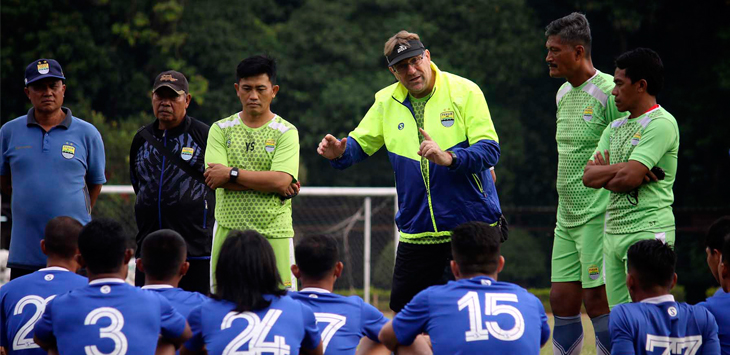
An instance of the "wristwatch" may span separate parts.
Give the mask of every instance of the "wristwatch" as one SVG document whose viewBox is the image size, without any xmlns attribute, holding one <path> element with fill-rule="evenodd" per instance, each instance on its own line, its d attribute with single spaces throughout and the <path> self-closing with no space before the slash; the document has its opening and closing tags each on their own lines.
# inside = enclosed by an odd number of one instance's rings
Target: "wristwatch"
<svg viewBox="0 0 730 355">
<path fill-rule="evenodd" d="M 233 167 L 230 171 L 229 176 L 229 182 L 234 183 L 236 183 L 236 181 L 239 175 L 239 170 L 237 167 Z"/>
<path fill-rule="evenodd" d="M 450 165 L 447 167 L 451 167 L 455 166 L 457 161 L 458 157 L 456 153 L 452 151 L 447 151 L 451 156 L 452 157 L 452 161 Z"/>
</svg>

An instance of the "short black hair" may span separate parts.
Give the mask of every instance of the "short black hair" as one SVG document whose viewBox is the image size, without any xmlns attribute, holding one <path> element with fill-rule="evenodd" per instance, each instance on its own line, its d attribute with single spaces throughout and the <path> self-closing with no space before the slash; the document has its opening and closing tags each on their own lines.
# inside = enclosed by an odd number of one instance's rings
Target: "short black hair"
<svg viewBox="0 0 730 355">
<path fill-rule="evenodd" d="M 83 226 L 80 222 L 73 218 L 66 216 L 59 216 L 50 220 L 47 224 L 44 231 L 45 249 L 48 254 L 57 256 L 67 260 L 73 259 L 76 254 L 78 247 L 78 242 L 79 234 Z"/>
<path fill-rule="evenodd" d="M 468 222 L 458 226 L 452 230 L 451 243 L 453 257 L 459 268 L 462 274 L 468 275 L 473 274 L 492 274 L 496 272 L 499 264 L 501 232 L 499 227 L 494 227 L 482 222 Z"/>
<path fill-rule="evenodd" d="M 653 50 L 646 48 L 638 48 L 621 54 L 615 61 L 616 68 L 626 71 L 626 76 L 630 79 L 633 84 L 643 79 L 647 81 L 647 92 L 653 96 L 657 96 L 663 88 L 664 84 L 664 69 L 662 61 L 658 54 Z"/>
<path fill-rule="evenodd" d="M 257 311 L 268 307 L 271 303 L 262 296 L 267 294 L 278 296 L 284 296 L 287 292 L 283 287 L 280 275 L 277 268 L 275 255 L 271 244 L 258 232 L 251 230 L 244 231 L 232 230 L 227 236 L 221 248 L 215 271 L 216 291 L 212 298 L 227 300 L 236 304 L 235 312 Z"/>
<path fill-rule="evenodd" d="M 559 37 L 562 42 L 575 45 L 578 44 L 582 45 L 585 49 L 586 57 L 590 57 L 591 53 L 592 37 L 589 23 L 585 15 L 576 12 L 575 12 L 553 21 L 545 27 L 545 33 L 546 37 L 555 36 Z"/>
<path fill-rule="evenodd" d="M 332 271 L 339 260 L 338 242 L 335 238 L 329 235 L 314 235 L 312 236 L 306 236 L 298 242 L 295 248 L 295 256 L 296 264 L 304 275 L 311 278 L 319 280 L 323 278 Z"/>
<path fill-rule="evenodd" d="M 276 70 L 277 68 L 276 61 L 272 58 L 266 55 L 258 55 L 250 57 L 243 60 L 238 64 L 236 72 L 236 78 L 238 83 L 242 79 L 260 75 L 261 74 L 267 74 L 272 85 L 276 85 Z"/>
<path fill-rule="evenodd" d="M 141 248 L 141 256 L 145 274 L 157 280 L 166 280 L 176 276 L 181 266 L 185 261 L 187 253 L 185 241 L 181 235 L 175 231 L 168 229 L 162 229 L 149 234 L 144 238 Z"/>
<path fill-rule="evenodd" d="M 725 238 L 730 237 L 730 216 L 724 216 L 713 222 L 713 223 L 708 229 L 705 241 L 705 246 L 711 250 L 717 250 L 722 252 Z"/>
<path fill-rule="evenodd" d="M 649 290 L 656 286 L 666 287 L 670 287 L 674 278 L 676 262 L 676 254 L 669 245 L 657 239 L 651 239 L 638 241 L 630 247 L 627 252 L 627 268 L 629 272 L 633 272 L 638 279 L 639 287 L 644 290 Z"/>
<path fill-rule="evenodd" d="M 131 238 L 126 234 L 122 225 L 118 222 L 112 219 L 106 218 L 101 218 L 93 220 L 83 227 L 79 235 L 79 249 L 84 260 L 88 271 L 95 274 L 108 273 L 117 272 L 123 265 L 126 250 L 131 247 Z"/>
<path fill-rule="evenodd" d="M 726 235 L 723 241 L 722 249 L 718 249 L 722 251 L 722 262 L 727 264 L 730 263 L 730 235 Z"/>
</svg>

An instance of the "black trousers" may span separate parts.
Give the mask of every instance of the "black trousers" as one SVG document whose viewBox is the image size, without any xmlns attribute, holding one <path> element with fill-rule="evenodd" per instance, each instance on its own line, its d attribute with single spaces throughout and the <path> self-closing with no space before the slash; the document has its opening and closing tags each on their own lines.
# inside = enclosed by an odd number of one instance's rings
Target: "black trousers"
<svg viewBox="0 0 730 355">
<path fill-rule="evenodd" d="M 210 293 L 210 259 L 196 259 L 192 260 L 187 260 L 190 264 L 188 271 L 179 283 L 179 287 L 184 290 L 194 292 L 198 292 L 207 295 Z M 136 269 L 135 276 L 135 285 L 139 287 L 143 286 L 145 282 L 145 275 L 138 269 Z"/>
<path fill-rule="evenodd" d="M 450 243 L 430 244 L 416 244 L 401 242 L 398 246 L 394 270 L 390 302 L 390 308 L 397 313 L 418 293 L 430 286 L 446 284 L 449 280 L 455 280 L 450 268 L 450 262 L 453 258 Z"/>
</svg>

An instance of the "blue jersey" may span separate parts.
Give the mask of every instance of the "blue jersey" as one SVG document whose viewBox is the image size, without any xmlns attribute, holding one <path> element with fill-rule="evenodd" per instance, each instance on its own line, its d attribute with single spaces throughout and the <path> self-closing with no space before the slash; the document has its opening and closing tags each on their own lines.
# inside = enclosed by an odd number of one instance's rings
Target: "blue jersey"
<svg viewBox="0 0 730 355">
<path fill-rule="evenodd" d="M 0 288 L 0 345 L 8 350 L 10 354 L 35 355 L 47 354 L 33 342 L 33 329 L 35 324 L 44 312 L 46 303 L 58 295 L 63 294 L 73 289 L 86 286 L 88 282 L 86 278 L 59 267 L 49 267 L 11 281 Z"/>
<path fill-rule="evenodd" d="M 266 299 L 271 301 L 270 307 L 253 312 L 235 312 L 235 303 L 223 300 L 211 300 L 193 309 L 188 319 L 194 336 L 184 345 L 189 350 L 200 350 L 205 346 L 209 355 L 236 353 L 248 350 L 252 353 L 281 354 L 299 354 L 300 347 L 313 350 L 320 344 L 320 335 L 314 315 L 311 309 L 287 296 L 278 297 L 265 294 Z"/>
<path fill-rule="evenodd" d="M 98 279 L 91 282 L 86 286 L 57 297 L 47 304 L 45 312 L 35 327 L 35 336 L 45 341 L 52 341 L 55 336 L 59 354 L 155 354 L 159 335 L 169 339 L 179 338 L 185 330 L 185 318 L 176 311 L 165 298 L 156 293 L 139 289 L 125 283 L 120 279 Z"/>
<path fill-rule="evenodd" d="M 306 288 L 299 292 L 289 292 L 290 296 L 310 307 L 314 312 L 319 329 L 322 335 L 324 354 L 355 354 L 358 345 L 362 337 L 366 336 L 373 341 L 378 342 L 378 334 L 388 320 L 379 310 L 363 301 L 363 299 L 357 296 L 346 297 L 332 293 L 326 290 L 315 288 Z"/>
<path fill-rule="evenodd" d="M 183 317 L 187 318 L 192 310 L 193 309 L 209 299 L 209 298 L 197 292 L 192 292 L 186 291 L 180 288 L 174 288 L 168 285 L 149 285 L 141 288 L 143 289 L 158 293 L 167 299 L 170 303 Z"/>
<path fill-rule="evenodd" d="M 416 295 L 410 303 L 394 317 L 393 326 L 398 342 L 404 345 L 410 345 L 418 335 L 424 332 L 428 333 L 431 339 L 434 354 L 479 354 L 488 350 L 498 354 L 539 354 L 541 346 L 548 340 L 550 332 L 545 311 L 539 299 L 517 285 L 496 281 L 484 275 L 472 278 L 449 282 L 445 285 L 430 287 Z"/>
<path fill-rule="evenodd" d="M 665 295 L 644 300 L 638 303 L 620 304 L 611 311 L 609 329 L 611 334 L 612 354 L 633 354 L 664 355 L 669 354 L 698 355 L 720 354 L 720 348 L 717 335 L 718 327 L 712 314 L 703 307 L 674 302 L 673 295 Z"/>
<path fill-rule="evenodd" d="M 730 355 L 730 294 L 724 292 L 720 293 L 716 292 L 714 296 L 707 299 L 706 301 L 697 305 L 707 308 L 714 317 L 718 326 L 718 337 L 720 342 L 722 353 L 724 355 Z"/>
</svg>

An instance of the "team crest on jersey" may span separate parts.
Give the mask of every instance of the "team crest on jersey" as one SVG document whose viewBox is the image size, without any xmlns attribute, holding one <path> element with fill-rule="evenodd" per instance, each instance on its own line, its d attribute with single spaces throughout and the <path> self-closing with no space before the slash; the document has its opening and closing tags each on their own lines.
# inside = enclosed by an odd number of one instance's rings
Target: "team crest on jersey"
<svg viewBox="0 0 730 355">
<path fill-rule="evenodd" d="M 399 130 L 403 130 L 404 126 L 404 124 L 402 121 L 400 124 L 399 122 L 398 129 Z"/>
<path fill-rule="evenodd" d="M 181 158 L 185 161 L 189 161 L 193 156 L 195 150 L 193 148 L 189 147 L 183 147 L 181 153 Z"/>
<path fill-rule="evenodd" d="M 48 274 L 44 276 L 44 279 L 47 281 L 52 281 L 54 279 L 54 275 L 52 274 Z"/>
<path fill-rule="evenodd" d="M 62 147 L 62 156 L 67 159 L 70 159 L 74 157 L 75 155 L 75 147 L 69 144 L 64 144 Z"/>
<path fill-rule="evenodd" d="M 677 316 L 677 309 L 673 306 L 672 306 L 668 308 L 667 311 L 670 316 L 673 317 Z"/>
<path fill-rule="evenodd" d="M 445 111 L 440 114 L 440 116 L 441 124 L 445 127 L 449 127 L 453 126 L 454 122 L 454 118 L 455 116 L 453 111 Z"/>
<path fill-rule="evenodd" d="M 596 280 L 599 278 L 600 274 L 600 269 L 595 265 L 590 265 L 588 269 L 588 274 L 590 279 L 592 280 Z"/>
<path fill-rule="evenodd" d="M 593 107 L 589 105 L 589 106 L 585 108 L 583 114 L 583 118 L 586 122 L 590 122 L 592 120 L 593 114 Z"/>
<path fill-rule="evenodd" d="M 632 138 L 631 140 L 631 144 L 635 146 L 638 145 L 639 142 L 641 137 L 641 132 L 636 132 Z"/>
<path fill-rule="evenodd" d="M 47 61 L 41 61 L 43 62 L 38 62 L 37 67 L 37 71 L 41 74 L 48 74 L 50 70 L 50 69 L 49 65 Z"/>
<path fill-rule="evenodd" d="M 265 143 L 265 150 L 270 153 L 274 151 L 275 149 L 276 144 L 276 140 L 272 139 L 268 139 Z"/>
</svg>

